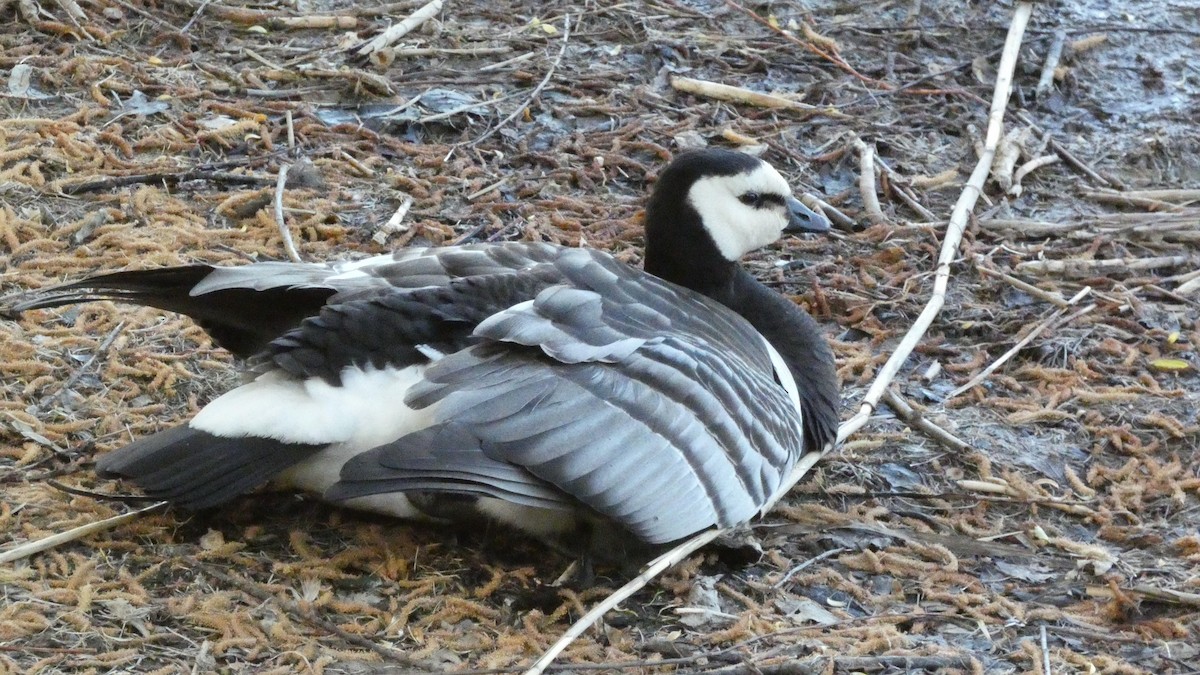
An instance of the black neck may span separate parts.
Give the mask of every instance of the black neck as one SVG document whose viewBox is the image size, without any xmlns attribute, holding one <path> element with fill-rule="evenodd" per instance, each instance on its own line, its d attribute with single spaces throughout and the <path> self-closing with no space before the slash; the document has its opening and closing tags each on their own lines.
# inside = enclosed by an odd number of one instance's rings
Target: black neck
<svg viewBox="0 0 1200 675">
<path fill-rule="evenodd" d="M 700 215 L 687 200 L 684 186 L 672 175 L 661 180 L 646 207 L 646 235 L 644 269 L 655 276 L 712 297 L 728 288 L 740 266 L 724 258 L 703 225 Z"/>
<path fill-rule="evenodd" d="M 840 399 L 833 353 L 815 321 L 792 301 L 773 291 L 755 279 L 744 269 L 737 265 L 726 291 L 710 296 L 744 317 L 780 354 L 797 384 L 801 398 L 806 451 L 818 450 L 835 438 L 840 417 Z"/>
</svg>

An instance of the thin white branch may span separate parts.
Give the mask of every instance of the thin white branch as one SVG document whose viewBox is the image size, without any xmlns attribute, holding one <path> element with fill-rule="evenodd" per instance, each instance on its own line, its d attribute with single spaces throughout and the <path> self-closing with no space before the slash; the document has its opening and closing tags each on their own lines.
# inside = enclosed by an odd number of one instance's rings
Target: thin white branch
<svg viewBox="0 0 1200 675">
<path fill-rule="evenodd" d="M 570 35 L 570 15 L 566 14 L 564 20 L 563 35 L 559 52 L 550 66 L 545 75 L 523 104 L 516 109 L 499 123 L 470 143 L 476 145 L 488 138 L 514 119 L 530 106 L 549 82 L 563 59 Z"/>
<path fill-rule="evenodd" d="M 445 0 L 432 0 L 399 23 L 391 26 L 378 36 L 355 49 L 358 56 L 365 57 L 387 48 L 399 40 L 405 35 L 419 27 L 439 13 L 442 9 Z"/>
<path fill-rule="evenodd" d="M 989 122 L 982 156 L 953 210 L 939 257 L 933 294 L 925 309 L 879 374 L 868 392 L 858 413 L 839 428 L 838 438 L 840 442 L 863 426 L 904 362 L 923 336 L 944 304 L 950 273 L 950 266 L 956 257 L 969 215 L 979 197 L 990 170 L 1000 135 L 1022 37 L 1032 12 L 1032 4 L 1026 0 L 1017 4 L 1001 58 L 989 116 Z M 706 530 L 686 540 L 657 559 L 637 577 L 600 603 L 579 620 L 527 671 L 525 675 L 540 675 L 571 642 L 612 608 L 641 589 L 660 573 L 716 538 L 722 530 Z M 831 443 L 819 453 L 813 452 L 800 458 L 778 496 L 792 487 L 822 457 L 833 448 Z"/>
<path fill-rule="evenodd" d="M 291 233 L 286 223 L 283 208 L 283 195 L 290 166 L 285 164 L 280 169 L 277 180 L 274 201 L 274 213 L 287 255 L 294 262 L 303 262 L 297 249 Z"/>
<path fill-rule="evenodd" d="M 1047 329 L 1057 327 L 1066 323 L 1083 314 L 1090 312 L 1096 308 L 1096 304 L 1091 304 L 1063 319 L 1069 305 L 1059 308 L 995 361 L 965 384 L 948 393 L 945 400 L 949 400 L 974 387 L 981 383 Z M 1077 302 L 1085 293 L 1081 293 L 1075 296 L 1069 303 Z M 1083 291 L 1091 291 L 1091 287 L 1085 287 Z"/>
<path fill-rule="evenodd" d="M 375 243 L 381 245 L 385 244 L 388 237 L 393 234 L 405 231 L 410 227 L 403 223 L 404 219 L 413 204 L 412 198 L 406 196 L 404 200 L 391 217 L 373 234 L 372 239 Z"/>
<path fill-rule="evenodd" d="M 77 527 L 42 539 L 25 543 L 0 554 L 0 564 L 12 562 L 78 539 L 113 528 L 136 519 L 142 515 L 151 511 L 165 506 L 168 502 L 160 501 L 141 509 Z"/>
<path fill-rule="evenodd" d="M 854 138 L 853 145 L 860 155 L 860 166 L 859 187 L 865 210 L 869 221 L 873 224 L 886 223 L 887 219 L 882 211 L 876 187 L 875 172 L 875 150 L 873 146 L 866 143 L 859 138 Z"/>
<path fill-rule="evenodd" d="M 665 570 L 683 560 L 689 555 L 714 540 L 725 531 L 712 529 L 703 531 L 670 550 L 647 565 L 640 574 L 596 605 L 570 627 L 559 640 L 554 643 L 532 667 L 525 671 L 525 675 L 541 675 L 560 653 L 593 624 L 601 619 L 609 611 L 633 595 Z"/>
<path fill-rule="evenodd" d="M 882 368 L 864 398 L 860 410 L 839 428 L 839 443 L 864 426 L 884 393 L 944 305 L 950 274 L 950 267 L 956 257 L 968 219 L 988 177 L 1003 127 L 1003 118 L 1011 90 L 1013 74 L 1020 48 L 1022 37 L 1032 11 L 1031 2 L 1019 2 L 1016 8 L 998 68 L 997 79 L 993 95 L 983 150 L 977 164 L 953 209 L 939 256 L 932 295 L 925 307 L 892 355 Z"/>
</svg>

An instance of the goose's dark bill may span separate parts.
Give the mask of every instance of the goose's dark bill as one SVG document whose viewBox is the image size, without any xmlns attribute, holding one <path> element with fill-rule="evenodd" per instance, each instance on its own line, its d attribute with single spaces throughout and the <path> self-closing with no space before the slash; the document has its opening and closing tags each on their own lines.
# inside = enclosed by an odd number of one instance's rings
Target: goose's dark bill
<svg viewBox="0 0 1200 675">
<path fill-rule="evenodd" d="M 543 537 L 570 536 L 580 525 L 612 523 L 644 542 L 663 544 L 712 526 L 732 526 L 750 519 L 771 498 L 800 455 L 821 450 L 834 440 L 839 402 L 832 353 L 810 316 L 745 273 L 736 258 L 796 228 L 814 232 L 829 228 L 823 217 L 798 205 L 781 175 L 757 158 L 728 151 L 708 150 L 681 155 L 661 175 L 646 211 L 646 274 L 603 253 L 528 242 L 408 250 L 343 264 L 260 263 L 231 269 L 203 266 L 109 274 L 20 296 L 0 305 L 8 313 L 98 299 L 116 299 L 192 315 L 223 346 L 248 359 L 256 378 L 207 404 L 188 424 L 143 438 L 98 460 L 102 473 L 127 477 L 157 496 L 191 508 L 218 505 L 268 480 L 358 508 L 404 517 L 457 517 L 466 511 L 503 521 Z"/>
<path fill-rule="evenodd" d="M 784 231 L 790 233 L 827 233 L 831 228 L 831 223 L 825 215 L 808 207 L 795 197 L 789 195 L 786 202 L 789 214 L 789 219 Z"/>
</svg>

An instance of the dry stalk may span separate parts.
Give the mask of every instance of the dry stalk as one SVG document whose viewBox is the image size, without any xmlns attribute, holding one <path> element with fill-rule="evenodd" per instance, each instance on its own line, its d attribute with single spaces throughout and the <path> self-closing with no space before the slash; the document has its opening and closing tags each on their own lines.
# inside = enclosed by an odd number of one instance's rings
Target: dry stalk
<svg viewBox="0 0 1200 675">
<path fill-rule="evenodd" d="M 876 188 L 875 173 L 875 151 L 873 146 L 867 144 L 859 138 L 854 138 L 853 145 L 860 155 L 860 172 L 858 185 L 868 219 L 873 224 L 888 222 L 882 211 Z"/>
<path fill-rule="evenodd" d="M 1062 260 L 1037 260 L 1020 263 L 1016 267 L 1016 271 L 1023 273 L 1038 274 L 1064 274 L 1078 276 L 1090 276 L 1108 272 L 1130 270 L 1143 270 L 1181 265 L 1192 261 L 1193 257 L 1186 255 L 1176 255 L 1174 256 L 1162 256 L 1134 259 L 1130 258 L 1081 260 L 1074 259 Z"/>
<path fill-rule="evenodd" d="M 495 63 L 486 65 L 479 68 L 477 72 L 482 73 L 496 70 L 525 61 L 532 59 L 536 56 L 536 52 L 529 52 Z"/>
<path fill-rule="evenodd" d="M 709 98 L 771 109 L 787 109 L 809 111 L 819 110 L 814 106 L 776 95 L 753 91 L 740 87 L 685 77 L 678 76 L 671 78 L 671 85 L 675 90 Z"/>
<path fill-rule="evenodd" d="M 283 206 L 283 195 L 290 165 L 281 165 L 277 180 L 274 199 L 274 213 L 286 253 L 293 262 L 303 262 L 297 249 L 291 233 L 285 221 Z"/>
<path fill-rule="evenodd" d="M 405 231 L 410 227 L 402 222 L 413 204 L 412 197 L 405 197 L 405 199 L 389 219 L 382 225 L 378 229 L 372 236 L 372 241 L 380 245 L 385 244 L 388 237 L 393 234 Z"/>
<path fill-rule="evenodd" d="M 954 451 L 959 452 L 970 449 L 970 445 L 950 432 L 937 425 L 906 401 L 893 389 L 889 388 L 884 396 L 884 400 L 892 409 L 898 417 L 910 426 L 928 436 L 937 442 Z"/>
<path fill-rule="evenodd" d="M 78 539 L 113 528 L 136 519 L 146 513 L 166 506 L 168 502 L 160 501 L 137 510 L 84 525 L 34 541 L 23 544 L 0 554 L 0 564 L 15 561 Z"/>
<path fill-rule="evenodd" d="M 1043 623 L 1040 627 L 1040 637 L 1041 651 L 1043 662 L 1043 671 L 1046 675 L 1050 675 L 1051 671 L 1051 664 L 1048 643 L 1048 638 L 1046 625 Z"/>
<path fill-rule="evenodd" d="M 556 72 L 565 54 L 568 44 L 571 31 L 571 16 L 567 13 L 564 17 L 563 35 L 559 51 L 543 78 L 529 95 L 526 100 L 509 115 L 483 134 L 469 144 L 476 145 L 493 135 L 527 109 L 537 98 Z"/>
<path fill-rule="evenodd" d="M 892 191 L 911 209 L 917 213 L 923 218 L 925 223 L 937 222 L 936 216 L 922 205 L 905 185 L 910 182 L 894 170 L 880 158 L 876 157 L 875 162 L 891 179 L 890 186 Z"/>
<path fill-rule="evenodd" d="M 1188 205 L 1200 201 L 1200 189 L 1148 189 L 1144 190 L 1129 190 L 1109 193 L 1115 195 L 1120 195 L 1134 199 L 1148 199 L 1181 203 L 1177 205 Z"/>
<path fill-rule="evenodd" d="M 1118 189 L 1125 189 L 1125 185 L 1116 178 L 1101 173 L 1092 168 L 1088 164 L 1077 157 L 1051 137 L 1031 120 L 1029 116 L 1023 111 L 1018 111 L 1017 117 L 1041 136 L 1046 137 L 1049 148 L 1064 160 L 1068 164 L 1078 171 L 1084 174 L 1099 184 L 1106 184 Z"/>
<path fill-rule="evenodd" d="M 1138 206 L 1153 211 L 1164 211 L 1177 212 L 1183 210 L 1185 205 L 1169 202 L 1158 196 L 1150 195 L 1169 195 L 1176 196 L 1183 195 L 1190 196 L 1192 201 L 1197 198 L 1197 191 L 1193 190 L 1117 191 L 1097 190 L 1086 190 L 1081 193 L 1085 197 L 1099 202 L 1120 205 Z"/>
<path fill-rule="evenodd" d="M 950 267 L 958 253 L 958 248 L 967 225 L 969 215 L 982 192 L 983 186 L 989 174 L 1002 129 L 1002 122 L 1011 89 L 1013 73 L 1023 34 L 1032 10 L 1032 3 L 1020 2 L 1016 7 L 998 70 L 997 78 L 989 114 L 989 120 L 982 154 L 952 212 L 939 256 L 932 295 L 922 312 L 879 373 L 865 396 L 859 411 L 840 426 L 838 438 L 840 442 L 864 426 L 886 390 L 944 305 L 950 276 Z"/>
<path fill-rule="evenodd" d="M 1035 158 L 1018 167 L 1013 174 L 1011 184 L 1007 191 L 1009 195 L 1019 196 L 1023 190 L 1022 181 L 1028 174 L 1037 169 L 1057 162 L 1060 159 L 1058 155 L 1050 154 Z"/>
<path fill-rule="evenodd" d="M 1066 33 L 1063 29 L 1055 32 L 1054 38 L 1047 52 L 1047 56 L 1040 74 L 1039 80 L 1035 90 L 1035 95 L 1038 100 L 1042 100 L 1050 91 L 1053 86 L 1055 73 L 1061 58 L 1066 40 Z"/>
<path fill-rule="evenodd" d="M 367 57 L 388 47 L 395 43 L 405 35 L 419 27 L 439 13 L 442 9 L 445 0 L 432 0 L 399 23 L 391 26 L 378 36 L 354 49 L 358 56 Z"/>
<path fill-rule="evenodd" d="M 1029 127 L 1018 127 L 1010 130 L 1001 140 L 996 150 L 992 168 L 993 180 L 1006 192 L 1012 187 L 1014 172 L 1030 133 Z"/>
<path fill-rule="evenodd" d="M 1056 310 L 1053 314 L 1038 325 L 995 361 L 965 384 L 952 391 L 947 395 L 945 400 L 949 400 L 979 384 L 1020 351 L 1045 330 L 1065 324 L 1074 319 L 1095 309 L 1096 305 L 1092 304 L 1068 316 L 1064 316 L 1068 308 L 1076 303 L 1091 291 L 1091 287 L 1086 287 L 1070 300 L 1067 305 Z"/>
<path fill-rule="evenodd" d="M 990 269 L 979 265 L 977 269 L 981 272 L 988 275 L 998 277 L 1019 290 L 1046 301 L 1058 307 L 1067 307 L 1070 303 L 1058 293 L 1044 290 L 1005 273 Z"/>
<path fill-rule="evenodd" d="M 1182 295 L 1187 295 L 1195 292 L 1200 289 L 1200 270 L 1193 273 L 1199 275 L 1180 284 L 1175 290 L 1176 293 Z"/>
<path fill-rule="evenodd" d="M 840 229 L 848 231 L 854 228 L 854 220 L 844 213 L 832 205 L 809 193 L 804 193 L 799 196 L 800 201 L 810 208 L 818 209 L 822 212 Z"/>
<path fill-rule="evenodd" d="M 710 529 L 692 537 L 648 564 L 639 575 L 615 591 L 594 607 L 572 625 L 542 656 L 532 667 L 525 671 L 525 675 L 541 675 L 558 655 L 593 624 L 623 601 L 629 598 L 664 571 L 717 538 L 724 531 L 715 529 Z"/>
<path fill-rule="evenodd" d="M 1028 0 L 1017 3 L 997 71 L 997 78 L 989 113 L 989 121 L 982 155 L 952 212 L 939 257 L 932 298 L 877 376 L 865 397 L 858 413 L 840 426 L 837 440 L 819 452 L 812 452 L 802 456 L 782 486 L 764 508 L 764 513 L 836 445 L 864 426 L 901 367 L 930 326 L 944 304 L 950 273 L 950 265 L 956 257 L 969 215 L 982 192 L 1002 130 L 1002 121 L 1011 90 L 1013 75 L 1023 35 L 1034 6 Z M 719 536 L 722 530 L 706 530 L 686 540 L 661 556 L 634 579 L 596 605 L 565 632 L 525 674 L 541 675 L 560 653 L 590 626 L 665 570 Z"/>
</svg>

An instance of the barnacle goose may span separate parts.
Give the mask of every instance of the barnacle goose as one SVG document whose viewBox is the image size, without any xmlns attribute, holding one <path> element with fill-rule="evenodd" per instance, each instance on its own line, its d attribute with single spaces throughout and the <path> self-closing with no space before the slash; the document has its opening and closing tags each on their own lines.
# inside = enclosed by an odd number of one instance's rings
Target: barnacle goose
<svg viewBox="0 0 1200 675">
<path fill-rule="evenodd" d="M 466 512 L 488 516 L 553 541 L 579 527 L 614 524 L 649 545 L 671 542 L 713 526 L 732 526 L 748 520 L 768 503 L 799 457 L 834 442 L 840 401 L 831 350 L 808 314 L 757 281 L 736 262 L 743 254 L 776 241 L 784 231 L 826 231 L 829 223 L 794 198 L 785 179 L 767 163 L 742 153 L 710 149 L 680 154 L 661 174 L 646 208 L 645 272 L 626 265 L 598 250 L 516 242 L 411 249 L 351 262 L 320 264 L 265 262 L 238 267 L 194 266 L 110 273 L 22 295 L 0 304 L 3 314 L 107 298 L 188 314 L 224 348 L 248 360 L 253 379 L 210 402 L 188 423 L 142 438 L 97 460 L 101 475 L 129 478 L 152 495 L 193 510 L 220 505 L 264 483 L 311 492 L 351 507 L 408 518 L 455 518 Z"/>
</svg>

